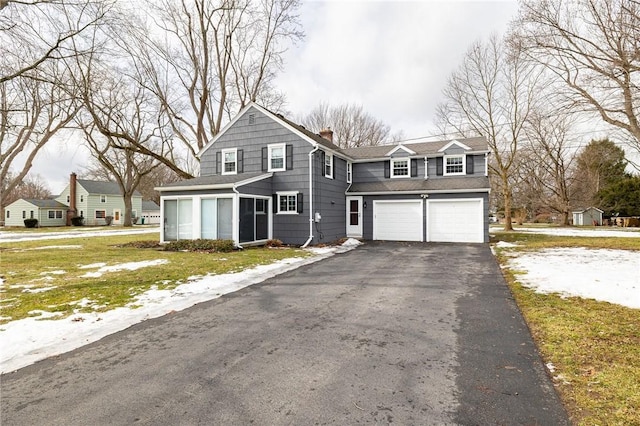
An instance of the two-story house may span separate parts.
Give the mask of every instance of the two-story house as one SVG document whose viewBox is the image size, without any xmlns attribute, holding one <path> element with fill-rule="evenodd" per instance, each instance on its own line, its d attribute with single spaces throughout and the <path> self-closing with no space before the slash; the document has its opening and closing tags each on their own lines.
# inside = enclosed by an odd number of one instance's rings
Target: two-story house
<svg viewBox="0 0 640 426">
<path fill-rule="evenodd" d="M 246 107 L 199 153 L 201 168 L 199 177 L 156 188 L 161 194 L 161 241 L 204 238 L 233 239 L 237 245 L 259 244 L 273 238 L 289 244 L 302 245 L 330 242 L 345 237 L 385 240 L 444 242 L 488 242 L 488 209 L 489 181 L 487 175 L 488 146 L 484 138 L 341 149 L 333 143 L 331 130 L 316 134 L 252 102 Z"/>
</svg>

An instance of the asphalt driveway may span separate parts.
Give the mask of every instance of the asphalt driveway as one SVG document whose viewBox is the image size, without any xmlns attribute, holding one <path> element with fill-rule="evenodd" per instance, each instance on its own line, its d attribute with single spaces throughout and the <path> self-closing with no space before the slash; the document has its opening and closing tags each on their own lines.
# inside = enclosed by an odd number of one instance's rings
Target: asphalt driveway
<svg viewBox="0 0 640 426">
<path fill-rule="evenodd" d="M 165 317 L 150 320 L 59 357 L 50 359 L 1 377 L 1 425 L 202 424 L 306 425 L 311 424 L 509 424 L 569 424 L 566 415 L 549 380 L 529 334 L 487 245 L 388 243 L 368 243 L 355 250 L 298 269 L 233 294 Z"/>
</svg>

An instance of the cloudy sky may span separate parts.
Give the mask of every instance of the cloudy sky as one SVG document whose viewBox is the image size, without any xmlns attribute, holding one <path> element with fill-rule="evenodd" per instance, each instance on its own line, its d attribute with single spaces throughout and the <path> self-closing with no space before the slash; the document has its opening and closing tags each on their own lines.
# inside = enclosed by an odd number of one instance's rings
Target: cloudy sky
<svg viewBox="0 0 640 426">
<path fill-rule="evenodd" d="M 286 95 L 292 118 L 305 114 L 321 102 L 336 104 L 347 102 L 361 104 L 366 111 L 390 125 L 393 132 L 402 132 L 407 139 L 433 135 L 436 131 L 432 122 L 436 105 L 441 99 L 442 90 L 450 73 L 457 67 L 471 43 L 494 33 L 503 33 L 517 10 L 517 2 L 513 0 L 491 1 L 426 0 L 416 1 L 307 1 L 300 10 L 300 18 L 306 35 L 305 39 L 287 52 L 284 71 L 277 80 L 277 85 Z M 60 192 L 66 185 L 70 171 L 81 173 L 87 162 L 86 153 L 73 142 L 69 141 L 65 144 L 54 144 L 37 159 L 31 172 L 39 174 L 45 179 L 54 193 Z"/>
</svg>

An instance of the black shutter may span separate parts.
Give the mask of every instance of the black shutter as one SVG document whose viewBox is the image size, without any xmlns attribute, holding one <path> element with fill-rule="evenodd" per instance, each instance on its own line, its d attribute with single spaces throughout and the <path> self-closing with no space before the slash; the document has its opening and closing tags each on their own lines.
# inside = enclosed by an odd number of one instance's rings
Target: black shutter
<svg viewBox="0 0 640 426">
<path fill-rule="evenodd" d="M 292 170 L 293 168 L 293 147 L 291 144 L 287 144 L 285 152 L 286 152 L 286 170 Z"/>
<path fill-rule="evenodd" d="M 278 196 L 277 194 L 273 194 L 272 197 L 272 211 L 274 214 L 278 212 Z"/>
<path fill-rule="evenodd" d="M 324 176 L 325 172 L 325 157 L 326 155 L 324 151 L 320 151 L 320 164 L 321 162 L 320 172 L 321 176 Z"/>
<path fill-rule="evenodd" d="M 411 177 L 416 177 L 418 174 L 418 168 L 417 159 L 411 159 Z"/>
<path fill-rule="evenodd" d="M 262 171 L 265 172 L 268 170 L 268 148 L 266 147 L 262 147 Z"/>
<path fill-rule="evenodd" d="M 297 213 L 303 213 L 303 193 L 301 192 L 300 191 L 297 195 Z"/>
<path fill-rule="evenodd" d="M 237 173 L 243 173 L 243 151 L 242 149 L 238 149 L 237 152 Z"/>
<path fill-rule="evenodd" d="M 437 157 L 436 160 L 436 175 L 441 176 L 443 175 L 443 158 L 441 157 Z"/>
<path fill-rule="evenodd" d="M 221 174 L 222 171 L 221 166 L 221 152 L 219 151 L 217 152 L 216 153 L 216 174 Z"/>
<path fill-rule="evenodd" d="M 390 178 L 390 159 L 389 161 L 385 161 L 384 166 L 384 177 L 386 178 Z"/>
<path fill-rule="evenodd" d="M 469 175 L 474 173 L 474 157 L 471 155 L 467 155 L 466 158 L 466 174 L 468 174 Z"/>
</svg>

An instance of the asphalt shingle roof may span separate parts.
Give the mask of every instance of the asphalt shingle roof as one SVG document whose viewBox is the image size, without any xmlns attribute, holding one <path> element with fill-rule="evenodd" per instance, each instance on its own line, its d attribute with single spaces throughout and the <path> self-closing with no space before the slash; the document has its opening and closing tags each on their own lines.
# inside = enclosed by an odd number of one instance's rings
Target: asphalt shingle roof
<svg viewBox="0 0 640 426">
<path fill-rule="evenodd" d="M 199 186 L 222 185 L 229 185 L 258 177 L 268 173 L 262 172 L 254 172 L 252 173 L 244 173 L 233 175 L 213 175 L 197 177 L 196 178 L 179 181 L 163 185 L 162 188 L 182 187 L 189 186 Z"/>
<path fill-rule="evenodd" d="M 418 155 L 424 156 L 429 155 L 435 155 L 439 153 L 438 151 L 453 140 L 455 140 L 469 147 L 473 151 L 487 151 L 488 147 L 487 140 L 483 137 L 475 137 L 473 138 L 460 138 L 441 141 L 412 143 L 408 142 L 402 142 L 398 144 L 361 147 L 341 149 L 341 152 L 350 157 L 357 159 L 375 159 L 384 157 L 396 146 L 401 145 L 413 151 Z"/>
<path fill-rule="evenodd" d="M 116 195 L 122 195 L 119 185 L 115 182 L 87 180 L 83 179 L 78 179 L 77 183 L 83 187 L 88 193 L 93 194 Z M 137 190 L 134 193 L 135 196 L 142 196 Z"/>
<path fill-rule="evenodd" d="M 377 182 L 355 183 L 350 187 L 347 193 L 365 193 L 388 192 L 423 192 L 427 193 L 431 191 L 480 190 L 488 190 L 490 187 L 488 178 L 484 176 L 476 176 L 472 177 L 441 177 L 429 179 L 388 179 Z"/>
<path fill-rule="evenodd" d="M 68 206 L 63 204 L 59 202 L 54 199 L 23 199 L 26 201 L 40 208 L 47 208 L 64 209 L 68 209 Z"/>
</svg>

